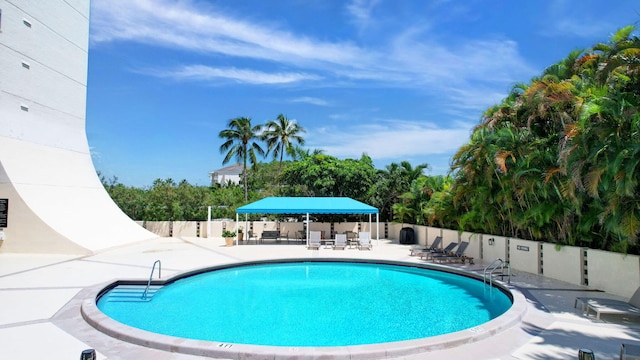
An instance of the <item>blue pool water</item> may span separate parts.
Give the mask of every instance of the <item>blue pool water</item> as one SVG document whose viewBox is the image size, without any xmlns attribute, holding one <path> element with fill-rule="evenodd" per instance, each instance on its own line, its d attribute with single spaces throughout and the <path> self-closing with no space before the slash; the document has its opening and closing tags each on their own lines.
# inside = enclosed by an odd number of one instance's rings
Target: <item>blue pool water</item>
<svg viewBox="0 0 640 360">
<path fill-rule="evenodd" d="M 148 301 L 118 301 L 114 288 L 99 298 L 98 307 L 109 316 L 122 323 L 153 332 L 185 338 L 247 344 L 283 346 L 340 346 L 379 343 L 429 337 L 475 327 L 504 313 L 511 307 L 511 298 L 497 289 L 489 289 L 480 281 L 467 277 L 434 270 L 383 264 L 328 262 L 296 262 L 288 263 L 254 265 L 218 270 L 184 278 L 162 288 Z"/>
</svg>

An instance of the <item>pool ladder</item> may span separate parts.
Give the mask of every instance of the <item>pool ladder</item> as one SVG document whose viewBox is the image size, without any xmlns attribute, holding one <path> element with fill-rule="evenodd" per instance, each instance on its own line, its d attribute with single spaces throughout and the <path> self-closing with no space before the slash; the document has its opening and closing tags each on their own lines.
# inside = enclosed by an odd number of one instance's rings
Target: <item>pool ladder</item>
<svg viewBox="0 0 640 360">
<path fill-rule="evenodd" d="M 507 276 L 509 285 L 510 284 L 511 274 L 510 263 L 506 262 L 499 258 L 497 258 L 494 260 L 484 268 L 484 272 L 483 277 L 485 285 L 488 281 L 490 286 L 492 285 L 494 274 L 499 268 L 500 271 L 494 276 L 498 276 L 502 277 Z M 488 272 L 489 276 L 486 276 Z M 505 272 L 505 267 L 506 269 L 506 275 Z"/>
<path fill-rule="evenodd" d="M 142 295 L 142 299 L 147 299 L 148 294 L 151 284 L 156 265 L 157 263 L 158 265 L 158 277 L 160 280 L 161 276 L 161 262 L 160 260 L 156 260 L 153 264 L 148 282 L 146 287 Z"/>
</svg>

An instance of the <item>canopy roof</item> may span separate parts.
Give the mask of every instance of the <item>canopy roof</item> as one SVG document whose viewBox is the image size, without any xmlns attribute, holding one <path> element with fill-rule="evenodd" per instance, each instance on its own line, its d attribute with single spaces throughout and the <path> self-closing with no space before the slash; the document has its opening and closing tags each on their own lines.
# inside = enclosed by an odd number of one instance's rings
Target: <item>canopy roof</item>
<svg viewBox="0 0 640 360">
<path fill-rule="evenodd" d="M 235 211 L 239 214 L 377 214 L 379 209 L 347 197 L 269 197 L 241 207 Z"/>
</svg>

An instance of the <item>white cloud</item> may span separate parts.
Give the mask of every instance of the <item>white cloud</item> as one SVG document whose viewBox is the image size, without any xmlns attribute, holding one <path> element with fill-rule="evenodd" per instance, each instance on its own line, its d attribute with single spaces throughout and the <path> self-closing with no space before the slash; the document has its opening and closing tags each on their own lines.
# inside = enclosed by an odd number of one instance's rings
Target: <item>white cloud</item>
<svg viewBox="0 0 640 360">
<path fill-rule="evenodd" d="M 359 28 L 366 28 L 371 21 L 371 13 L 376 6 L 381 0 L 352 0 L 346 7 L 351 16 L 353 17 L 354 21 Z"/>
<path fill-rule="evenodd" d="M 92 5 L 92 31 L 91 38 L 94 43 L 117 41 L 132 41 L 166 47 L 208 53 L 301 64 L 310 61 L 332 63 L 347 63 L 355 60 L 364 55 L 358 48 L 348 43 L 333 43 L 316 41 L 282 30 L 257 23 L 235 19 L 212 9 L 200 8 L 193 3 L 186 1 L 177 2 L 165 0 L 132 0 L 119 2 L 116 7 L 111 0 L 93 0 Z"/>
<path fill-rule="evenodd" d="M 350 42 L 333 42 L 315 39 L 273 25 L 231 16 L 207 3 L 189 1 L 149 0 L 120 1 L 116 7 L 108 0 L 92 0 L 92 42 L 96 44 L 121 41 L 142 43 L 197 55 L 226 56 L 242 60 L 244 68 L 217 66 L 191 65 L 167 69 L 154 68 L 139 71 L 146 74 L 190 81 L 230 80 L 248 84 L 295 84 L 322 81 L 323 86 L 380 87 L 416 88 L 428 95 L 442 98 L 455 109 L 474 108 L 483 110 L 494 102 L 484 104 L 476 97 L 466 97 L 459 103 L 457 93 L 469 92 L 474 88 L 482 88 L 481 98 L 493 98 L 497 91 L 506 91 L 514 79 L 528 78 L 535 72 L 519 54 L 518 44 L 506 38 L 472 39 L 436 39 L 428 25 L 406 26 L 388 34 L 386 41 L 371 47 L 358 46 Z M 378 0 L 353 0 L 347 7 L 351 14 L 362 21 L 376 19 L 371 17 Z M 311 98 L 300 98 L 305 102 L 326 106 L 324 102 Z M 271 72 L 265 69 L 275 66 L 286 72 Z"/>
<path fill-rule="evenodd" d="M 312 74 L 296 73 L 267 73 L 259 71 L 233 68 L 218 68 L 201 65 L 191 65 L 172 70 L 164 70 L 156 71 L 144 70 L 141 72 L 160 77 L 167 77 L 179 80 L 211 81 L 219 79 L 228 79 L 243 83 L 258 84 L 285 84 L 298 82 L 308 80 L 317 80 L 320 78 Z"/>
<path fill-rule="evenodd" d="M 390 120 L 379 124 L 363 126 L 356 128 L 330 128 L 316 130 L 309 136 L 307 147 L 324 149 L 327 153 L 340 158 L 358 158 L 364 153 L 368 154 L 374 160 L 404 159 L 449 154 L 456 151 L 460 146 L 468 141 L 471 130 L 470 124 L 462 123 L 453 123 L 454 127 L 444 128 L 429 122 L 415 121 Z M 313 141 L 313 139 L 322 139 L 322 141 Z"/>
<path fill-rule="evenodd" d="M 108 0 L 93 0 L 92 5 L 92 42 L 132 41 L 170 48 L 203 53 L 224 55 L 254 60 L 264 60 L 304 69 L 304 73 L 318 73 L 344 80 L 362 80 L 379 82 L 387 86 L 423 86 L 427 84 L 443 87 L 449 86 L 443 82 L 459 82 L 471 78 L 491 78 L 497 81 L 519 77 L 524 72 L 532 73 L 526 63 L 518 54 L 517 44 L 506 39 L 469 40 L 456 48 L 435 42 L 427 28 L 409 28 L 396 35 L 390 34 L 391 42 L 378 48 L 363 48 L 348 42 L 330 42 L 317 40 L 269 25 L 241 20 L 187 1 L 175 2 L 164 0 L 134 0 L 118 2 L 118 7 Z M 375 5 L 376 1 L 356 0 L 349 5 L 350 11 L 363 19 Z"/>
<path fill-rule="evenodd" d="M 445 88 L 453 83 L 458 84 L 465 83 L 472 80 L 478 80 L 494 82 L 510 82 L 527 74 L 531 74 L 535 72 L 520 55 L 518 49 L 518 44 L 512 40 L 495 38 L 478 40 L 466 39 L 458 44 L 441 44 L 433 39 L 427 29 L 415 28 L 410 28 L 395 38 L 389 58 L 393 60 L 389 63 L 395 72 L 411 78 L 424 84 L 441 84 L 446 80 Z"/>
<path fill-rule="evenodd" d="M 298 97 L 300 98 L 291 99 L 290 101 L 294 103 L 305 103 L 320 106 L 329 106 L 329 104 L 326 100 L 314 97 Z"/>
</svg>

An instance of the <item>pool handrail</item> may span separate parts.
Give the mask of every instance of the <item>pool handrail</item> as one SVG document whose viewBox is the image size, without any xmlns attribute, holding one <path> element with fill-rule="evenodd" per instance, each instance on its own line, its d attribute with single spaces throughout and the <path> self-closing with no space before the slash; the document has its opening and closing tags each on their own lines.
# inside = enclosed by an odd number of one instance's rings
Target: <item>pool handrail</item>
<svg viewBox="0 0 640 360">
<path fill-rule="evenodd" d="M 148 282 L 146 287 L 142 295 L 142 299 L 146 299 L 148 294 L 148 293 L 152 280 L 156 264 L 158 264 L 158 277 L 160 280 L 161 276 L 161 262 L 160 260 L 156 260 L 153 264 Z"/>
</svg>

